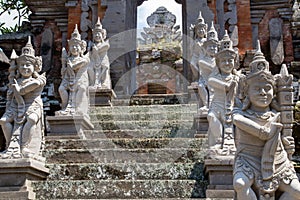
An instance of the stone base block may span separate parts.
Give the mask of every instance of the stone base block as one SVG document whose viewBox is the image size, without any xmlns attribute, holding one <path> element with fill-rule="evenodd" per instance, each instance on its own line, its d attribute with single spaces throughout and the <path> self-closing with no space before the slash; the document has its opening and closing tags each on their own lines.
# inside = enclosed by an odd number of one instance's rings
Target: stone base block
<svg viewBox="0 0 300 200">
<path fill-rule="evenodd" d="M 211 159 L 206 159 L 204 164 L 205 166 L 205 172 L 208 176 L 209 183 L 208 188 L 206 192 L 206 197 L 209 198 L 234 198 L 233 181 L 233 168 L 234 160 L 233 156 L 222 156 L 222 158 L 218 159 L 217 158 Z"/>
<path fill-rule="evenodd" d="M 45 180 L 49 173 L 49 169 L 45 167 L 45 162 L 29 158 L 22 159 L 0 159 L 0 199 L 16 199 L 20 200 L 35 199 L 35 194 L 31 186 L 31 181 L 41 180 Z"/>
<path fill-rule="evenodd" d="M 195 137 L 203 137 L 203 135 L 206 135 L 208 130 L 209 124 L 208 125 L 207 115 L 196 114 L 195 116 L 194 114 L 194 118 L 193 127 L 196 131 L 196 133 Z"/>
<path fill-rule="evenodd" d="M 93 87 L 89 87 L 89 93 L 90 105 L 95 106 L 112 106 L 111 100 L 112 101 L 115 97 L 116 99 L 116 95 L 115 93 L 112 89 L 108 89 Z"/>
<path fill-rule="evenodd" d="M 50 133 L 46 134 L 49 136 L 71 135 L 78 135 L 82 134 L 84 130 L 92 130 L 94 127 L 89 118 L 85 116 L 81 116 L 77 115 L 71 116 L 67 115 L 69 116 L 47 116 L 47 118 L 46 119 L 50 127 Z"/>
</svg>

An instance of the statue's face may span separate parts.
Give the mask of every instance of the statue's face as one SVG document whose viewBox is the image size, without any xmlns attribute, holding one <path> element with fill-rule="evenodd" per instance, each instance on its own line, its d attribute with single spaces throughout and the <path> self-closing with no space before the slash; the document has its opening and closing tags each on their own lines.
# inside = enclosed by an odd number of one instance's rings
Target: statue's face
<svg viewBox="0 0 300 200">
<path fill-rule="evenodd" d="M 23 78 L 27 78 L 31 77 L 34 71 L 34 65 L 29 61 L 23 61 L 25 62 L 21 62 L 19 66 L 19 71 Z"/>
<path fill-rule="evenodd" d="M 220 57 L 219 63 L 219 67 L 221 71 L 222 72 L 226 74 L 230 74 L 232 71 L 234 67 L 235 63 L 235 59 L 231 57 L 222 57 L 221 59 Z"/>
<path fill-rule="evenodd" d="M 218 51 L 218 45 L 216 44 L 211 44 L 207 46 L 206 50 L 208 55 L 212 57 L 215 56 L 215 55 Z"/>
<path fill-rule="evenodd" d="M 97 42 L 101 42 L 103 37 L 101 32 L 96 32 L 95 34 L 94 32 L 93 38 L 94 36 L 94 41 Z"/>
<path fill-rule="evenodd" d="M 69 46 L 70 47 L 70 51 L 73 56 L 77 56 L 80 55 L 80 54 L 82 50 L 80 44 L 75 43 Z"/>
<path fill-rule="evenodd" d="M 206 33 L 206 28 L 204 26 L 200 26 L 202 27 L 198 27 L 196 30 L 196 33 L 198 37 L 202 38 L 205 37 Z"/>
<path fill-rule="evenodd" d="M 252 82 L 250 82 L 248 90 L 249 99 L 251 103 L 252 106 L 255 106 L 259 108 L 264 108 L 269 106 L 270 105 L 273 98 L 274 90 L 272 84 L 268 83 L 269 82 L 263 81 L 263 82 L 256 79 L 253 79 Z"/>
</svg>

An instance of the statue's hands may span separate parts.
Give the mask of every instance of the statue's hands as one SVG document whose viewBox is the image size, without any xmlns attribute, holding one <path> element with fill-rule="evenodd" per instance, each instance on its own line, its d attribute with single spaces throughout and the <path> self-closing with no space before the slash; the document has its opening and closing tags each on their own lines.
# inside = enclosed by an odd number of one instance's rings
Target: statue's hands
<svg viewBox="0 0 300 200">
<path fill-rule="evenodd" d="M 228 91 L 229 91 L 237 86 L 237 84 L 238 84 L 236 80 L 232 79 L 234 80 L 232 80 L 229 82 L 225 84 L 225 90 Z"/>
<path fill-rule="evenodd" d="M 267 140 L 271 139 L 274 135 L 280 132 L 283 126 L 281 123 L 273 122 L 271 122 L 269 127 L 263 126 L 261 126 L 259 133 L 259 138 L 263 140 Z"/>
<path fill-rule="evenodd" d="M 19 93 L 21 88 L 20 87 L 17 81 L 16 80 L 15 78 L 14 81 L 14 82 L 11 86 L 14 91 L 15 92 Z"/>
<path fill-rule="evenodd" d="M 289 157 L 290 158 L 291 158 L 295 151 L 295 142 L 293 137 L 291 136 L 283 136 L 282 139 L 283 144 L 286 151 Z"/>
<path fill-rule="evenodd" d="M 46 75 L 44 72 L 43 74 L 38 76 L 38 78 L 37 78 L 40 84 L 41 85 L 45 85 L 46 83 Z"/>
</svg>

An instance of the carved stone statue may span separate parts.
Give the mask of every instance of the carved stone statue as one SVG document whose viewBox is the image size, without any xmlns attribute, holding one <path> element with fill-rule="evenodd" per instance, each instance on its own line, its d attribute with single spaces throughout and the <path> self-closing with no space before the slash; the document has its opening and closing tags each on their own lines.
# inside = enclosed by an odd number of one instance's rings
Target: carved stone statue
<svg viewBox="0 0 300 200">
<path fill-rule="evenodd" d="M 218 51 L 219 42 L 218 41 L 218 36 L 213 23 L 212 24 L 210 29 L 208 32 L 207 40 L 203 42 L 203 44 L 204 54 L 201 54 L 198 62 L 199 72 L 199 83 L 198 81 L 199 86 L 198 90 L 199 96 L 202 101 L 203 105 L 199 110 L 201 115 L 202 114 L 207 114 L 210 102 L 210 100 L 212 97 L 213 93 L 209 89 L 207 85 L 208 79 L 209 76 L 215 67 L 216 65 L 215 60 L 215 56 Z"/>
<path fill-rule="evenodd" d="M 98 18 L 98 22 L 95 24 L 95 28 L 93 30 L 93 42 L 90 42 L 88 52 L 89 50 L 90 62 L 88 68 L 89 81 L 89 85 L 95 87 L 111 89 L 110 67 L 109 58 L 108 60 L 107 52 L 110 47 L 108 40 L 106 40 L 106 30 L 102 28 L 102 25 L 100 21 L 100 18 Z"/>
<path fill-rule="evenodd" d="M 199 75 L 199 71 L 198 62 L 200 58 L 200 56 L 204 54 L 203 44 L 206 40 L 207 34 L 207 25 L 204 21 L 204 19 L 201 14 L 201 12 L 200 12 L 197 20 L 195 25 L 192 25 L 191 29 L 193 30 L 193 41 L 192 48 L 191 67 L 194 78 L 196 78 L 198 81 Z"/>
<path fill-rule="evenodd" d="M 9 88 L 7 94 L 7 103 L 6 110 L 0 121 L 4 134 L 6 142 L 6 151 L 0 156 L 3 158 L 18 158 L 35 156 L 39 155 L 41 149 L 43 132 L 44 131 L 43 116 L 43 103 L 41 97 L 41 93 L 46 82 L 45 74 L 39 75 L 38 72 L 40 72 L 42 68 L 42 61 L 41 57 L 35 56 L 35 52 L 32 46 L 30 36 L 25 47 L 22 48 L 22 54 L 18 57 L 13 50 L 11 58 L 11 65 L 9 69 Z"/>
<path fill-rule="evenodd" d="M 250 66 L 250 73 L 244 78 L 241 92 L 243 106 L 234 110 L 233 117 L 233 122 L 236 128 L 235 133 L 237 150 L 236 152 L 234 168 L 234 178 L 233 183 L 237 196 L 237 200 L 293 200 L 300 199 L 300 185 L 294 169 L 293 164 L 289 158 L 294 151 L 295 144 L 292 136 L 287 135 L 283 132 L 282 113 L 277 111 L 280 107 L 277 100 L 277 84 L 279 79 L 272 75 L 269 70 L 269 64 L 265 59 L 258 44 L 258 49 Z M 276 190 L 280 193 L 275 194 Z"/>
<path fill-rule="evenodd" d="M 209 144 L 212 154 L 214 153 L 222 155 L 228 155 L 233 154 L 235 149 L 233 136 L 232 129 L 232 121 L 231 116 L 233 108 L 235 102 L 235 98 L 237 90 L 237 86 L 239 81 L 239 76 L 235 69 L 237 54 L 232 47 L 232 42 L 226 32 L 223 38 L 220 43 L 220 51 L 216 55 L 216 64 L 217 66 L 210 75 L 208 79 L 208 86 L 212 89 L 214 93 L 209 110 L 207 117 L 209 124 L 208 134 L 209 140 Z"/>
<path fill-rule="evenodd" d="M 62 77 L 62 81 L 59 87 L 59 92 L 61 99 L 61 110 L 56 112 L 57 115 L 82 115 L 87 114 L 88 110 L 88 95 L 87 90 L 89 83 L 88 77 L 87 68 L 89 61 L 88 56 L 85 56 L 84 53 L 86 49 L 86 43 L 83 39 L 82 41 L 76 25 L 69 41 L 68 39 L 69 50 L 68 54 L 64 48 L 62 51 L 62 67 L 61 71 Z"/>
</svg>

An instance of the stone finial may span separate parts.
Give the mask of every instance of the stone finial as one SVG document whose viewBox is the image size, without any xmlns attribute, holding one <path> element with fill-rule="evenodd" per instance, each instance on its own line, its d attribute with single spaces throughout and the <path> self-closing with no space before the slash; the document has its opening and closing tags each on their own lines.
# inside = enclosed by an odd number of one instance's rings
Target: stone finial
<svg viewBox="0 0 300 200">
<path fill-rule="evenodd" d="M 18 57 L 14 49 L 13 49 L 11 54 L 10 59 L 13 60 L 17 59 Z"/>
</svg>

